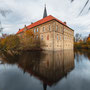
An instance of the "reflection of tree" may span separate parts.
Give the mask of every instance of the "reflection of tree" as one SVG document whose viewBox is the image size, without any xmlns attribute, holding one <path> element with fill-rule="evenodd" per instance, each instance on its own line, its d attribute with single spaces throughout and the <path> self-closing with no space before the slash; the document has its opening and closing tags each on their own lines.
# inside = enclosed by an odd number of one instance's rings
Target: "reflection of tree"
<svg viewBox="0 0 90 90">
<path fill-rule="evenodd" d="M 83 55 L 84 55 L 84 57 L 88 58 L 90 61 L 90 51 L 88 50 L 75 50 L 76 59 L 78 62 L 83 59 L 79 59 L 81 58 L 78 56 Z"/>
<path fill-rule="evenodd" d="M 2 63 L 3 62 L 10 64 L 14 64 L 18 62 L 20 55 L 20 53 L 16 52 L 7 51 L 9 52 L 2 51 L 4 52 L 0 52 L 0 55 L 2 59 Z"/>
<path fill-rule="evenodd" d="M 15 57 L 17 56 L 13 57 L 17 59 L 14 60 L 18 60 L 14 63 L 18 63 L 17 64 L 20 69 L 21 67 L 24 73 L 27 72 L 31 75 L 32 75 L 37 78 L 43 83 L 43 86 L 44 90 L 48 89 L 47 88 L 47 85 L 52 86 L 54 84 L 58 83 L 58 81 L 64 77 L 67 77 L 68 73 L 74 68 L 74 55 L 73 51 L 63 51 L 57 52 L 47 51 L 43 51 L 41 52 L 37 51 L 33 52 L 34 51 L 30 52 L 24 52 L 18 57 L 17 58 Z M 10 58 L 11 57 L 12 59 L 14 59 L 10 56 L 6 58 L 8 58 L 6 61 L 5 60 L 3 61 L 8 62 L 9 61 L 8 59 L 12 60 Z"/>
<path fill-rule="evenodd" d="M 47 84 L 43 84 L 43 86 L 44 90 L 48 89 L 47 88 Z"/>
</svg>

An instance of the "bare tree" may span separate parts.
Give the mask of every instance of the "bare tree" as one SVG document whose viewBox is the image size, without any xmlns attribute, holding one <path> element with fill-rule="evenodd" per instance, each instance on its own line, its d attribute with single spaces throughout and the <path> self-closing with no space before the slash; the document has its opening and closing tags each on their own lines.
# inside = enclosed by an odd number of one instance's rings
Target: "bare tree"
<svg viewBox="0 0 90 90">
<path fill-rule="evenodd" d="M 83 40 L 84 43 L 86 43 L 87 39 L 87 37 L 84 37 Z"/>
<path fill-rule="evenodd" d="M 0 14 L 4 17 L 8 16 L 6 15 L 12 12 L 11 10 L 1 9 L 0 7 Z M 4 28 L 2 26 L 1 19 L 0 22 L 0 32 L 1 34 Z"/>
<path fill-rule="evenodd" d="M 77 42 L 82 39 L 82 35 L 78 33 L 76 33 L 75 38 L 75 42 Z"/>
</svg>

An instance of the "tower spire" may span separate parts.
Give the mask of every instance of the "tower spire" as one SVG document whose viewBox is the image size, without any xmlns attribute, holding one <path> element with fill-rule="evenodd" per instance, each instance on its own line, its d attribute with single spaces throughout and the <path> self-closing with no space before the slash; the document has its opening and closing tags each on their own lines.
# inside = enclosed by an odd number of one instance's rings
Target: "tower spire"
<svg viewBox="0 0 90 90">
<path fill-rule="evenodd" d="M 47 15 L 46 4 L 45 5 L 44 11 L 43 18 L 47 17 Z"/>
</svg>

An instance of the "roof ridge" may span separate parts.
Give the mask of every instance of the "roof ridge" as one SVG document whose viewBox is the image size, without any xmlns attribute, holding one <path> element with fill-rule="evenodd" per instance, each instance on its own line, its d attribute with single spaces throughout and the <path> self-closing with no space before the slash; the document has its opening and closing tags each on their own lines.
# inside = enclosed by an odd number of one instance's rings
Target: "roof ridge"
<svg viewBox="0 0 90 90">
<path fill-rule="evenodd" d="M 48 15 L 48 16 L 33 23 L 25 27 L 28 29 L 32 28 L 39 25 L 52 20 L 55 20 L 68 27 L 69 28 L 66 24 L 58 19 L 51 15 Z M 23 32 L 24 28 L 21 29 L 17 32 L 17 34 Z"/>
</svg>

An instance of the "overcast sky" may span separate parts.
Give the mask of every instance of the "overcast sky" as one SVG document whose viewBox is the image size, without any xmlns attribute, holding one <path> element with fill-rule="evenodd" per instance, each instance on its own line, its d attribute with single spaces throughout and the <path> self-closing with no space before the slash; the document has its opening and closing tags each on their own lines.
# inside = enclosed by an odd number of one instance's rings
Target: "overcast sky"
<svg viewBox="0 0 90 90">
<path fill-rule="evenodd" d="M 70 0 L 0 0 L 0 9 L 6 10 L 10 10 L 10 12 L 8 13 L 6 13 L 6 17 L 3 17 L 0 13 L 0 19 L 2 23 L 2 25 L 4 28 L 3 33 L 13 34 L 17 32 L 20 29 L 18 28 L 23 28 L 25 24 L 26 25 L 30 25 L 32 21 L 33 22 L 34 22 L 38 20 L 42 19 L 43 15 L 44 7 L 45 3 L 46 3 L 48 15 L 51 15 L 55 17 L 64 22 L 65 21 L 66 21 L 68 26 L 70 26 L 73 30 L 74 28 L 75 33 L 79 33 L 83 35 L 83 36 L 87 36 L 90 32 L 90 13 L 87 8 L 88 8 L 90 4 L 89 2 L 87 6 L 84 10 L 83 12 L 79 17 L 79 14 L 84 5 L 87 0 L 76 0 L 72 3 L 70 3 Z"/>
</svg>

